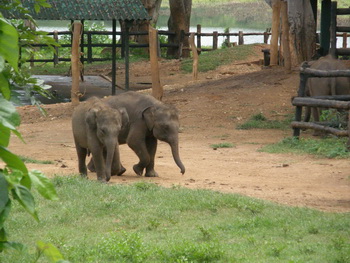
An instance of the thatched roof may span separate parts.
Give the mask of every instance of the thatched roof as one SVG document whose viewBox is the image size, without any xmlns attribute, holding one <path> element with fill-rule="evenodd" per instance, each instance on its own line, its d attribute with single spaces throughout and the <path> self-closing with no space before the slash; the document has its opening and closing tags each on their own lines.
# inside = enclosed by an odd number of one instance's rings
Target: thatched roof
<svg viewBox="0 0 350 263">
<path fill-rule="evenodd" d="M 36 20 L 114 20 L 112 19 L 121 20 L 130 20 L 128 21 L 137 20 L 149 20 L 150 18 L 148 14 L 140 0 L 46 0 L 51 6 L 51 8 L 41 8 L 40 12 L 36 14 L 34 7 L 35 0 L 22 0 L 22 5 L 30 10 L 30 15 Z M 10 10 L 0 10 L 1 13 L 7 18 L 24 18 L 23 14 L 19 14 Z"/>
</svg>

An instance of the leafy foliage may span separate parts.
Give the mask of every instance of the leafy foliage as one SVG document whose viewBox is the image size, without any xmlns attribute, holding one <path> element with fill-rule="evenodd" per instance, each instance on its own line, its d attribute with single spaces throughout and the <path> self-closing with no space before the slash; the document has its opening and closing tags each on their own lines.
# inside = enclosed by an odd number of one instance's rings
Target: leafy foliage
<svg viewBox="0 0 350 263">
<path fill-rule="evenodd" d="M 20 124 L 20 117 L 12 103 L 9 101 L 11 97 L 11 88 L 15 85 L 25 85 L 30 84 L 32 88 L 38 91 L 43 91 L 37 81 L 33 78 L 29 78 L 22 73 L 18 66 L 19 62 L 19 43 L 18 39 L 22 37 L 27 38 L 29 43 L 34 36 L 23 26 L 16 27 L 8 21 L 2 17 L 0 12 L 0 132 L 0 158 L 4 163 L 3 167 L 0 167 L 0 252 L 10 249 L 14 249 L 22 252 L 25 246 L 17 242 L 11 242 L 8 238 L 6 222 L 9 218 L 12 206 L 16 202 L 36 220 L 38 221 L 39 219 L 32 190 L 36 189 L 41 196 L 49 200 L 58 200 L 56 191 L 51 181 L 38 171 L 29 171 L 20 157 L 17 156 L 7 149 L 10 141 L 11 132 L 22 139 L 20 134 L 17 129 Z M 40 242 L 38 244 L 38 251 L 47 255 L 51 262 L 63 261 L 63 257 L 53 245 Z M 7 1 L 7 7 L 12 6 L 16 9 L 22 8 L 19 1 Z M 47 6 L 44 0 L 38 0 L 35 6 L 36 10 L 43 6 Z M 25 9 L 20 9 L 24 13 L 30 18 Z"/>
</svg>

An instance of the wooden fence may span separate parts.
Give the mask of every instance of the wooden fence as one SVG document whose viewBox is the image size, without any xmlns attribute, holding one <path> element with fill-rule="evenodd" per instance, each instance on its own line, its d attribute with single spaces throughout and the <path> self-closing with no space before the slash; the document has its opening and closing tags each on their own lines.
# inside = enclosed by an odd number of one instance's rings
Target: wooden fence
<svg viewBox="0 0 350 263">
<path fill-rule="evenodd" d="M 270 35 L 268 31 L 261 33 L 245 33 L 241 31 L 234 33 L 233 32 L 219 33 L 215 31 L 211 33 L 205 33 L 201 32 L 201 26 L 197 25 L 197 32 L 193 32 L 196 38 L 197 49 L 200 55 L 200 51 L 209 51 L 218 49 L 218 37 L 226 37 L 224 42 L 226 46 L 243 45 L 245 37 L 254 36 L 262 36 L 262 43 L 267 43 Z M 92 39 L 93 35 L 105 35 L 110 36 L 114 33 L 110 31 L 84 31 L 83 34 L 82 41 L 80 45 L 82 54 L 81 61 L 83 62 L 91 63 L 94 61 L 108 61 L 112 58 L 93 57 L 93 48 L 97 47 L 112 48 L 112 44 L 108 43 L 93 43 Z M 70 57 L 60 57 L 60 48 L 64 48 L 71 47 L 71 44 L 60 44 L 59 47 L 55 47 L 55 51 L 52 58 L 38 58 L 32 57 L 25 62 L 53 62 L 55 65 L 63 61 L 70 61 Z M 55 42 L 59 44 L 60 40 L 59 41 L 60 36 L 67 35 L 72 36 L 72 31 L 56 31 L 47 33 L 54 38 Z M 115 45 L 116 47 L 121 48 L 121 54 L 124 55 L 124 39 L 125 35 L 121 32 L 116 32 L 116 34 L 120 36 L 121 41 Z M 202 49 L 202 37 L 212 37 L 212 48 L 204 47 Z M 163 43 L 159 43 L 160 48 L 175 47 L 190 48 L 182 46 L 182 43 L 177 44 Z M 148 48 L 149 44 L 129 44 L 129 48 Z M 158 36 L 166 36 L 173 35 L 176 33 L 162 30 L 158 30 Z M 131 36 L 148 35 L 148 32 L 129 32 L 128 35 Z M 46 47 L 46 44 L 32 44 L 31 47 Z M 181 39 L 183 40 L 184 36 L 190 36 L 190 33 L 181 32 Z M 231 37 L 238 37 L 238 42 L 231 42 Z M 83 41 L 87 38 L 87 42 Z"/>
<path fill-rule="evenodd" d="M 293 129 L 293 136 L 300 137 L 300 129 L 312 129 L 329 133 L 339 136 L 347 136 L 349 137 L 347 145 L 350 149 L 350 115 L 349 113 L 348 125 L 348 129 L 347 131 L 329 127 L 324 123 L 320 123 L 302 122 L 302 107 L 313 107 L 330 108 L 341 109 L 345 110 L 350 111 L 350 95 L 323 96 L 313 97 L 307 97 L 305 93 L 306 91 L 306 85 L 308 78 L 317 77 L 321 78 L 330 77 L 350 77 L 350 70 L 328 70 L 330 71 L 310 69 L 308 63 L 304 62 L 300 70 L 300 84 L 298 92 L 298 96 L 292 99 L 292 104 L 296 107 L 295 116 L 295 121 L 293 121 L 291 125 Z"/>
</svg>

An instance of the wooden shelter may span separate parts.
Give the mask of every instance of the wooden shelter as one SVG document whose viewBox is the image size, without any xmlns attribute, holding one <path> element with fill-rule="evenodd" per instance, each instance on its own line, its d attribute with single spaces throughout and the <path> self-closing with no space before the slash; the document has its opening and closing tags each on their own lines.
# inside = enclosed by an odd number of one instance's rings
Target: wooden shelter
<svg viewBox="0 0 350 263">
<path fill-rule="evenodd" d="M 139 0 L 46 0 L 52 6 L 49 8 L 41 8 L 39 14 L 35 10 L 35 0 L 21 0 L 23 6 L 27 8 L 30 11 L 30 15 L 36 20 L 68 20 L 73 21 L 77 20 L 81 21 L 84 26 L 84 20 L 112 21 L 112 94 L 115 94 L 116 84 L 116 33 L 117 21 L 122 22 L 126 26 L 122 28 L 125 41 L 124 40 L 125 60 L 125 86 L 128 90 L 129 82 L 129 28 L 134 21 L 151 20 L 141 1 Z M 11 10 L 0 10 L 5 17 L 11 19 L 25 19 L 24 15 L 14 12 Z"/>
</svg>

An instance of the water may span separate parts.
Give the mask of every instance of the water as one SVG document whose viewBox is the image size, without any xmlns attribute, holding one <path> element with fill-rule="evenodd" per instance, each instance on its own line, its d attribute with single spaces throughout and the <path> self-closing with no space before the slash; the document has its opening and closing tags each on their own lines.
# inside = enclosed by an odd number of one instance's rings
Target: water
<svg viewBox="0 0 350 263">
<path fill-rule="evenodd" d="M 67 31 L 70 21 L 38 21 L 39 29 L 43 31 L 51 32 L 55 30 L 60 31 Z M 243 33 L 262 33 L 265 31 L 257 28 L 235 27 L 230 27 L 229 30 L 230 33 L 238 33 L 239 31 L 243 31 Z M 244 36 L 244 43 L 246 44 L 263 43 L 263 35 L 257 36 Z M 202 27 L 202 33 L 213 33 L 215 30 L 219 33 L 224 33 L 227 28 L 221 27 Z M 202 46 L 213 46 L 213 36 L 202 36 L 201 39 Z M 222 43 L 225 41 L 225 37 L 219 35 L 218 40 L 218 47 L 221 47 Z M 103 24 L 105 25 L 106 30 L 111 31 L 112 29 L 111 22 L 107 22 Z M 337 47 L 340 48 L 342 47 L 342 37 L 337 37 Z M 230 38 L 230 42 L 238 42 L 238 37 L 232 36 Z M 191 26 L 189 31 L 195 33 L 197 30 L 196 26 Z M 156 28 L 159 30 L 168 30 L 167 26 L 161 26 Z M 347 39 L 347 47 L 350 48 L 350 36 Z M 117 31 L 121 31 L 119 27 L 117 27 Z M 117 35 L 117 42 L 119 39 Z M 98 23 L 102 23 L 104 22 L 96 22 Z"/>
</svg>

